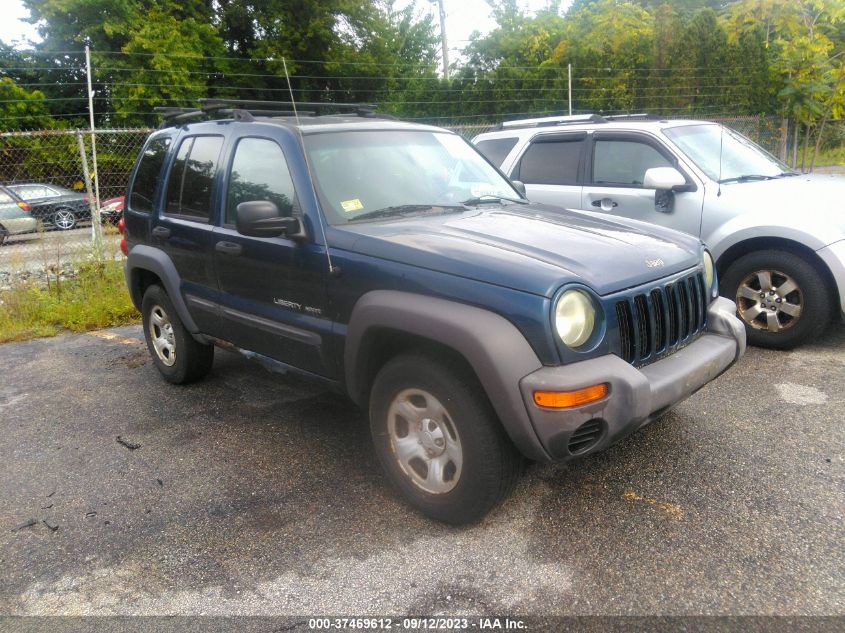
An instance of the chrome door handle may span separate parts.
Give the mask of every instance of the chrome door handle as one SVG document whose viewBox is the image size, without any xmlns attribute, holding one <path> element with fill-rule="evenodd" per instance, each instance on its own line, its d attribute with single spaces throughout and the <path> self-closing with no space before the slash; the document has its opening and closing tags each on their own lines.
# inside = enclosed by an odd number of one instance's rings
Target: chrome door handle
<svg viewBox="0 0 845 633">
<path fill-rule="evenodd" d="M 611 208 L 616 208 L 618 205 L 618 203 L 612 200 L 605 198 L 606 199 L 595 200 L 591 202 L 592 206 L 601 208 L 606 200 Z"/>
</svg>

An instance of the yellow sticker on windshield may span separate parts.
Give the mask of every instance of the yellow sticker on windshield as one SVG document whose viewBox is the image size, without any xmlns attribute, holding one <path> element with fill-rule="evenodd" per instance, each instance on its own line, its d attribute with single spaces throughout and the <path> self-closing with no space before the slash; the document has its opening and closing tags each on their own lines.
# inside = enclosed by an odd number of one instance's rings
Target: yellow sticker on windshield
<svg viewBox="0 0 845 633">
<path fill-rule="evenodd" d="M 345 212 L 353 212 L 365 208 L 359 199 L 353 199 L 351 200 L 342 201 L 341 204 L 342 207 Z"/>
</svg>

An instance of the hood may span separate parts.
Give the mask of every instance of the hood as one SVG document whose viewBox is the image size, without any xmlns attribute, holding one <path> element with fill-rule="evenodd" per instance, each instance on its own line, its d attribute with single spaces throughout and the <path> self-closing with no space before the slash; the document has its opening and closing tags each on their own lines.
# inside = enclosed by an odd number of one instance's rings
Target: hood
<svg viewBox="0 0 845 633">
<path fill-rule="evenodd" d="M 783 224 L 812 230 L 826 236 L 832 241 L 845 237 L 845 176 L 826 174 L 806 174 L 769 180 L 722 184 L 719 205 L 731 208 L 761 212 L 761 224 Z"/>
<path fill-rule="evenodd" d="M 603 295 L 649 282 L 695 266 L 700 262 L 701 245 L 698 239 L 667 229 L 569 210 L 533 204 L 502 207 L 483 207 L 458 214 L 428 215 L 332 227 L 330 243 L 333 247 L 550 297 L 564 283 L 581 282 Z"/>
</svg>

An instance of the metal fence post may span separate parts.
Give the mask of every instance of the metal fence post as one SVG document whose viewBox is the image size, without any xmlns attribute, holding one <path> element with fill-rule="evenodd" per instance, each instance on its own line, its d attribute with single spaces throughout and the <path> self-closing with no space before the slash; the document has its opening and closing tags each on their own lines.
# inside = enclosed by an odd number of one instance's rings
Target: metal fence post
<svg viewBox="0 0 845 633">
<path fill-rule="evenodd" d="M 100 221 L 99 212 L 92 190 L 92 186 L 88 166 L 83 137 L 81 130 L 77 130 L 76 134 L 85 185 L 88 196 L 89 207 L 91 211 L 92 223 L 92 241 L 95 254 L 98 259 L 102 257 L 102 229 Z"/>
</svg>

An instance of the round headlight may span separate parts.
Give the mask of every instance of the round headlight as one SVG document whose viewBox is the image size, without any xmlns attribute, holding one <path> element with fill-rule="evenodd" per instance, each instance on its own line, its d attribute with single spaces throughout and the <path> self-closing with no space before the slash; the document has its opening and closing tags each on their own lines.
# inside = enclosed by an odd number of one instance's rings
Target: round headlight
<svg viewBox="0 0 845 633">
<path fill-rule="evenodd" d="M 703 260 L 705 279 L 708 289 L 712 289 L 714 281 L 714 264 L 711 256 L 709 252 L 705 251 L 703 256 Z"/>
<path fill-rule="evenodd" d="M 555 326 L 558 334 L 563 342 L 568 346 L 574 348 L 580 347 L 588 341 L 593 332 L 595 325 L 595 309 L 592 301 L 586 293 L 580 290 L 569 290 L 560 296 L 555 309 Z"/>
</svg>

